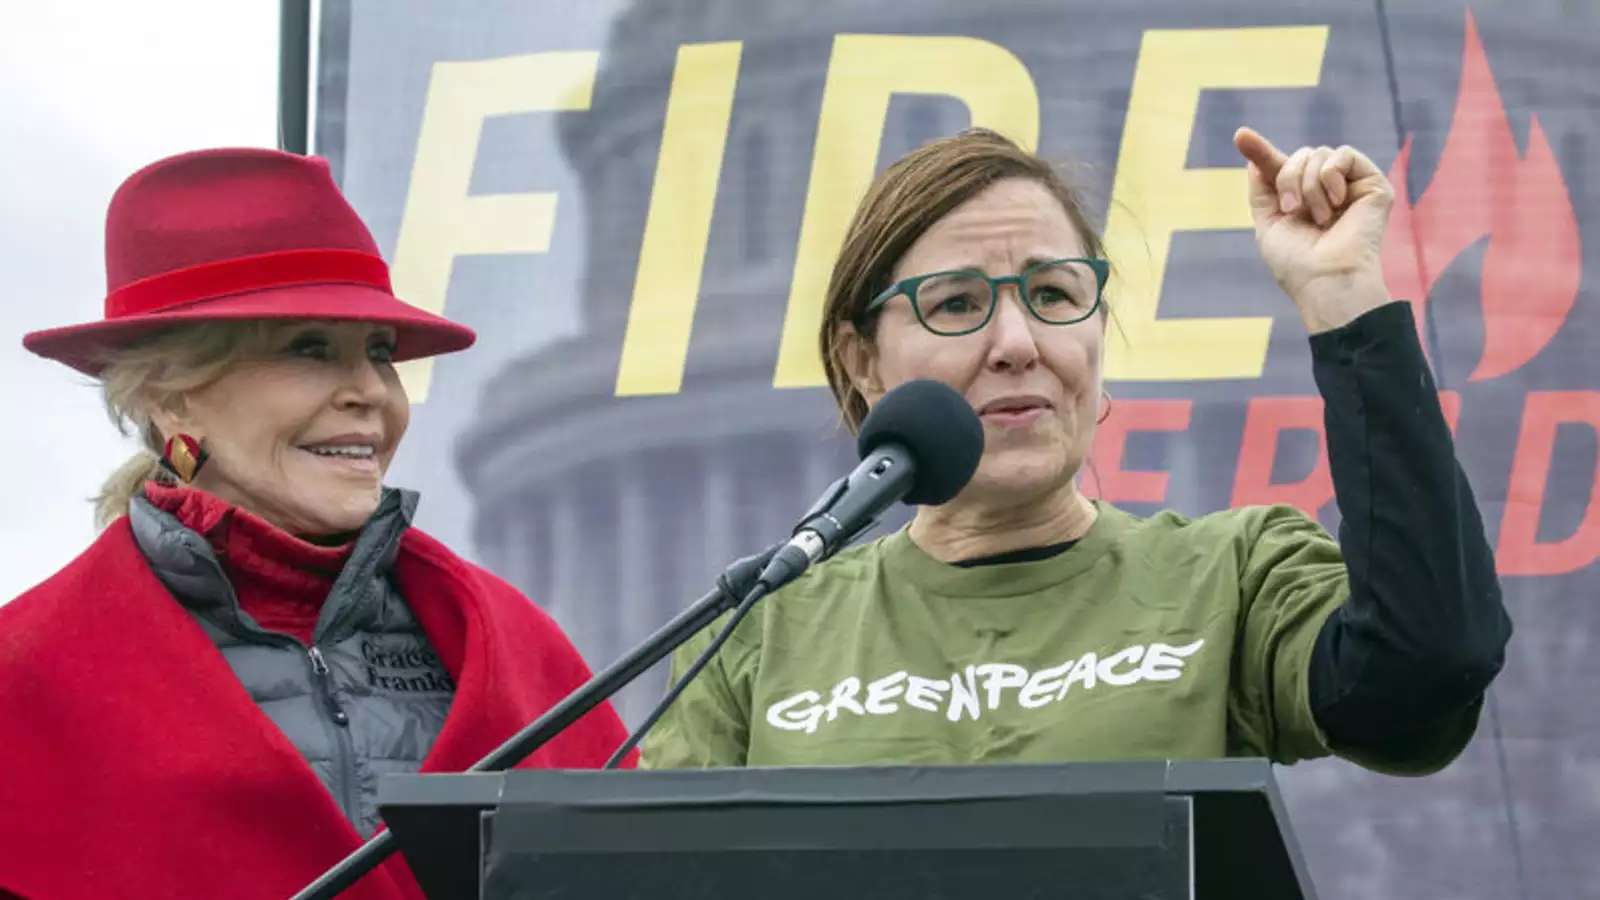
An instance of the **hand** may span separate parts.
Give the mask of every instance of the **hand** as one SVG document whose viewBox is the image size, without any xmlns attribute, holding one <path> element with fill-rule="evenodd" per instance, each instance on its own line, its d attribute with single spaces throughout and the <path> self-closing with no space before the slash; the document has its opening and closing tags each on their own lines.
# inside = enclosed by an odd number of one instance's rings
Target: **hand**
<svg viewBox="0 0 1600 900">
<path fill-rule="evenodd" d="M 1338 328 L 1390 299 L 1382 277 L 1381 246 L 1393 195 L 1391 184 L 1371 160 L 1353 147 L 1302 147 L 1287 156 L 1252 128 L 1240 127 L 1234 135 L 1235 146 L 1248 162 L 1249 199 L 1259 251 L 1277 282 L 1297 305 L 1311 334 Z"/>
</svg>

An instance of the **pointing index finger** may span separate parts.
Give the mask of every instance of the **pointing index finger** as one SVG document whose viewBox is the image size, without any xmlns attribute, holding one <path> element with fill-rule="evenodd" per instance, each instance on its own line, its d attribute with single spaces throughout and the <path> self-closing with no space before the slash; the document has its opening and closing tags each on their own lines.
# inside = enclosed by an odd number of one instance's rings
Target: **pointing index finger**
<svg viewBox="0 0 1600 900">
<path fill-rule="evenodd" d="M 1239 153 L 1258 168 L 1267 184 L 1274 183 L 1282 166 L 1289 158 L 1262 135 L 1245 125 L 1237 129 L 1234 135 L 1234 144 Z"/>
</svg>

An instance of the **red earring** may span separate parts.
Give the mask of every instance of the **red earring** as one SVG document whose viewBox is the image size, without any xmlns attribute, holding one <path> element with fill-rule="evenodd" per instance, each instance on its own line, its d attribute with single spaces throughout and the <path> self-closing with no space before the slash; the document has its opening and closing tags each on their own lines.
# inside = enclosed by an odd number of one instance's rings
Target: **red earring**
<svg viewBox="0 0 1600 900">
<path fill-rule="evenodd" d="M 180 433 L 169 439 L 166 443 L 160 463 L 162 468 L 186 485 L 192 482 L 210 456 L 201 443 L 190 435 Z"/>
</svg>

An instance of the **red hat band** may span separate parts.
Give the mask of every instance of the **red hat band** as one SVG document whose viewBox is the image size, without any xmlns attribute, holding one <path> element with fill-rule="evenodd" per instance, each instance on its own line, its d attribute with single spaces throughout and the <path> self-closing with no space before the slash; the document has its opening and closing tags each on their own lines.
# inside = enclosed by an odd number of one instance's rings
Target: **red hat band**
<svg viewBox="0 0 1600 900">
<path fill-rule="evenodd" d="M 109 293 L 105 302 L 107 319 L 147 314 L 183 306 L 194 302 L 248 291 L 330 283 L 360 284 L 387 292 L 391 291 L 388 268 L 381 258 L 360 251 L 319 249 L 283 251 L 199 265 L 157 275 L 128 284 Z"/>
</svg>

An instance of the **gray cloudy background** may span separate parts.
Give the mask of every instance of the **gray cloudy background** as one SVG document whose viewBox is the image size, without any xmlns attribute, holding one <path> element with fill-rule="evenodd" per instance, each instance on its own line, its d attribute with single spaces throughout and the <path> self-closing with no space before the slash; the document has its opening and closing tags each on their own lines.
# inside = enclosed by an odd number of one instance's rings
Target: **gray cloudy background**
<svg viewBox="0 0 1600 900">
<path fill-rule="evenodd" d="M 87 379 L 24 351 L 19 340 L 26 331 L 100 317 L 103 297 L 103 218 L 108 200 L 124 176 L 161 156 L 209 146 L 275 146 L 279 3 L 274 0 L 165 0 L 135 3 L 78 0 L 59 3 L 6 3 L 0 35 L 0 120 L 8 132 L 0 147 L 0 269 L 8 283 L 0 313 L 0 461 L 9 475 L 5 501 L 0 504 L 0 604 L 43 579 L 79 552 L 93 536 L 89 499 L 103 479 L 134 447 L 110 426 Z"/>
</svg>

